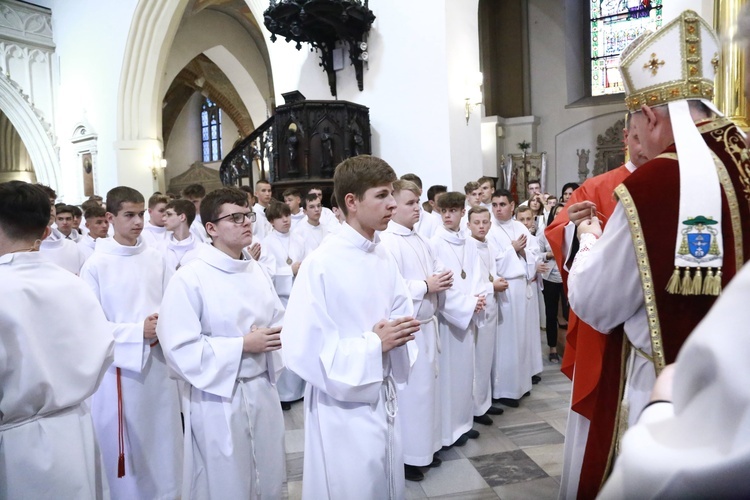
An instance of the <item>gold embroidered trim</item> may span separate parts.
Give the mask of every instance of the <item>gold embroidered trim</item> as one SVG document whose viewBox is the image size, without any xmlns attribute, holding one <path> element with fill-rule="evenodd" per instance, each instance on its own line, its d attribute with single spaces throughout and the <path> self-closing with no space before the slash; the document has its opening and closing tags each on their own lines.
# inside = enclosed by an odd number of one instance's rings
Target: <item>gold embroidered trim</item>
<svg viewBox="0 0 750 500">
<path fill-rule="evenodd" d="M 734 187 L 726 167 L 716 154 L 712 152 L 713 157 L 719 179 L 727 199 L 729 209 L 734 242 L 735 260 L 735 272 L 738 274 L 744 263 L 744 256 L 742 234 L 742 227 L 739 209 L 739 205 Z"/>
<path fill-rule="evenodd" d="M 729 127 L 721 131 L 718 128 L 710 131 L 710 136 L 719 142 L 724 144 L 725 151 L 729 154 L 735 164 L 740 182 L 743 187 L 743 192 L 746 199 L 750 203 L 750 164 L 748 161 L 748 151 L 743 139 L 738 134 L 729 135 L 730 131 L 734 131 L 733 127 Z M 733 124 L 728 119 L 726 124 Z"/>
<path fill-rule="evenodd" d="M 657 377 L 665 365 L 665 357 L 663 348 L 661 330 L 654 291 L 654 285 L 644 237 L 637 210 L 630 193 L 623 183 L 615 188 L 615 194 L 623 205 L 630 229 L 640 275 L 644 296 L 644 300 L 652 349 L 653 363 Z"/>
<path fill-rule="evenodd" d="M 700 134 L 712 131 L 733 123 L 728 118 L 724 117 L 720 117 L 712 120 L 697 127 Z"/>
<path fill-rule="evenodd" d="M 621 357 L 621 361 L 619 379 L 618 404 L 612 434 L 610 448 L 604 472 L 600 486 L 601 489 L 611 473 L 615 458 L 619 453 L 621 435 L 622 421 L 625 416 L 623 411 L 622 402 L 624 396 L 624 392 L 627 364 L 627 359 L 631 344 L 623 331 Z M 627 421 L 625 425 L 627 428 Z"/>
</svg>

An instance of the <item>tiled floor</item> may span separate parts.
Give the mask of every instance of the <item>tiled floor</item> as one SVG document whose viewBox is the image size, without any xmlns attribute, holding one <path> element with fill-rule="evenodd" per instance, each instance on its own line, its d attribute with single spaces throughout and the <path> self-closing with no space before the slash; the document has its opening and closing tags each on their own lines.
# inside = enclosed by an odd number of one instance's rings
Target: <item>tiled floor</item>
<svg viewBox="0 0 750 500">
<path fill-rule="evenodd" d="M 529 397 L 523 399 L 519 408 L 506 408 L 503 415 L 493 417 L 494 423 L 491 427 L 475 424 L 474 428 L 480 432 L 479 438 L 470 441 L 463 447 L 455 447 L 439 453 L 444 463 L 440 467 L 426 470 L 425 479 L 420 482 L 407 482 L 406 499 L 462 499 L 466 500 L 503 499 L 553 499 L 557 497 L 562 464 L 564 435 L 571 382 L 559 371 L 560 364 L 546 363 L 546 349 L 544 345 L 545 364 L 541 382 L 534 386 Z M 285 412 L 288 485 L 288 499 L 293 500 L 300 499 L 304 442 L 302 402 L 294 403 L 290 411 Z"/>
</svg>

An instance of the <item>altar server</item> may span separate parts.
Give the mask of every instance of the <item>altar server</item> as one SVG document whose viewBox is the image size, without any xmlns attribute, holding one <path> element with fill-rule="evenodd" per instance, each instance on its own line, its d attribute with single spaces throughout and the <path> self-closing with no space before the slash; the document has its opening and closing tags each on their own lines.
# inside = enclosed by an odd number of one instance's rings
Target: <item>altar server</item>
<svg viewBox="0 0 750 500">
<path fill-rule="evenodd" d="M 114 328 L 114 365 L 107 372 L 99 389 L 92 399 L 92 413 L 113 498 L 175 498 L 180 496 L 180 485 L 182 450 L 182 431 L 177 383 L 169 378 L 162 350 L 156 337 L 156 326 L 163 289 L 164 266 L 162 257 L 157 250 L 146 246 L 140 238 L 144 221 L 144 198 L 137 190 L 120 185 L 107 193 L 107 217 L 114 229 L 114 237 L 99 239 L 94 253 L 86 262 L 80 274 L 98 298 L 108 319 Z"/>
<path fill-rule="evenodd" d="M 385 230 L 396 204 L 392 194 L 392 183 L 397 178 L 390 166 L 381 159 L 364 155 L 347 159 L 337 167 L 334 176 L 336 196 L 347 222 L 303 262 L 291 293 L 282 336 L 283 354 L 288 367 L 308 382 L 305 398 L 305 447 L 302 497 L 307 500 L 360 498 L 369 499 L 403 498 L 405 493 L 401 433 L 395 418 L 398 406 L 395 383 L 406 383 L 417 353 L 414 335 L 420 323 L 413 319 L 412 302 L 395 262 L 381 245 L 375 232 Z"/>
<path fill-rule="evenodd" d="M 0 324 L 2 328 L 2 348 L 0 354 L 0 498 L 79 498 L 98 499 L 107 497 L 106 480 L 99 455 L 89 408 L 85 401 L 96 389 L 113 356 L 111 328 L 91 291 L 78 278 L 42 257 L 36 250 L 47 232 L 50 209 L 49 198 L 39 187 L 18 180 L 0 184 L 0 281 L 3 285 L 3 302 L 0 308 Z M 76 321 L 60 321 L 66 317 L 74 317 Z"/>
<path fill-rule="evenodd" d="M 282 497 L 282 485 L 285 479 L 284 426 L 278 396 L 273 384 L 281 367 L 279 334 L 283 317 L 283 308 L 274 290 L 271 279 L 254 259 L 242 251 L 252 240 L 252 221 L 255 214 L 248 208 L 246 194 L 235 188 L 221 188 L 208 194 L 201 203 L 202 221 L 213 243 L 200 246 L 196 259 L 176 272 L 166 290 L 157 327 L 157 332 L 170 368 L 183 380 L 190 384 L 187 394 L 183 394 L 185 422 L 185 459 L 183 469 L 183 498 L 248 498 L 277 499 Z"/>
</svg>

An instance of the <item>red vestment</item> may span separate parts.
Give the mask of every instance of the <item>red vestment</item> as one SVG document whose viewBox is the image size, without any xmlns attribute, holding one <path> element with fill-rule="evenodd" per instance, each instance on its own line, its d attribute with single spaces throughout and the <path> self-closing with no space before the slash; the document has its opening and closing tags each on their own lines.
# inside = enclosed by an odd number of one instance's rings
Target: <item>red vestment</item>
<svg viewBox="0 0 750 500">
<path fill-rule="evenodd" d="M 609 386 L 601 387 L 602 361 L 611 356 L 620 357 L 623 333 L 621 327 L 606 336 L 579 319 L 571 308 L 569 315 L 567 339 L 561 370 L 573 381 L 572 390 L 571 409 L 590 421 L 589 436 L 587 443 L 579 484 L 579 498 L 594 498 L 599 490 L 605 470 L 616 413 L 618 390 Z M 631 174 L 625 165 L 587 180 L 572 195 L 567 205 L 587 200 L 595 203 L 599 218 L 604 226 L 614 210 L 617 202 L 613 190 Z M 564 268 L 563 256 L 564 228 L 570 222 L 567 210 L 563 210 L 544 231 L 553 252 L 567 293 L 568 272 Z M 602 404 L 601 398 L 612 399 L 608 404 Z"/>
</svg>

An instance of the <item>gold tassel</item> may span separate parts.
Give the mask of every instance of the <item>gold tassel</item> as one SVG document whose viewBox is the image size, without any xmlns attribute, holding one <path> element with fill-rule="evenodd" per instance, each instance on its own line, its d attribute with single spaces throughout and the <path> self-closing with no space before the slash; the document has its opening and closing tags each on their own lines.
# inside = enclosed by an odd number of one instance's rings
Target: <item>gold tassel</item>
<svg viewBox="0 0 750 500">
<path fill-rule="evenodd" d="M 702 268 L 698 267 L 696 270 L 693 280 L 692 284 L 692 288 L 691 295 L 700 295 L 702 290 L 703 283 L 702 274 Z"/>
<path fill-rule="evenodd" d="M 666 291 L 671 294 L 680 294 L 680 274 L 679 267 L 675 267 L 675 269 L 667 284 Z"/>
<path fill-rule="evenodd" d="M 714 280 L 713 268 L 707 268 L 707 275 L 704 281 L 703 285 L 702 294 L 705 295 L 711 295 L 711 290 L 713 286 Z"/>
<path fill-rule="evenodd" d="M 681 285 L 681 295 L 690 295 L 692 290 L 692 283 L 690 275 L 690 268 L 686 267 L 683 272 L 682 280 Z"/>
<path fill-rule="evenodd" d="M 713 295 L 718 296 L 721 294 L 722 288 L 722 274 L 721 269 L 720 267 L 717 271 L 714 279 L 715 281 L 713 292 L 714 292 Z"/>
</svg>

